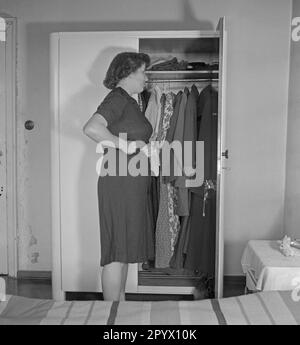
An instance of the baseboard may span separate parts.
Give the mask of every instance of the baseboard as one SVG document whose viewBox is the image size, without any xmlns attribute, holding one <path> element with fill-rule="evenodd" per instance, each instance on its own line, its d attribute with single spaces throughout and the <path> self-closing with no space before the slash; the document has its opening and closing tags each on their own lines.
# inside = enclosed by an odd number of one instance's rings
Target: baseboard
<svg viewBox="0 0 300 345">
<path fill-rule="evenodd" d="M 246 276 L 244 275 L 225 275 L 224 278 L 224 284 L 231 285 L 246 285 Z"/>
<path fill-rule="evenodd" d="M 33 279 L 40 280 L 38 279 L 45 280 L 51 280 L 52 277 L 51 272 L 52 271 L 35 271 L 23 270 L 19 270 L 17 273 L 17 278 L 20 279 Z"/>
</svg>

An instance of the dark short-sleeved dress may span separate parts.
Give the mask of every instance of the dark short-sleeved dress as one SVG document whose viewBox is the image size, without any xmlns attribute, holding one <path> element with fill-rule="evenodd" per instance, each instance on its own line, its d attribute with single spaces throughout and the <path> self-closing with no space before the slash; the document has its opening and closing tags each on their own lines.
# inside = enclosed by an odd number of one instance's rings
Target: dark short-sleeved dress
<svg viewBox="0 0 300 345">
<path fill-rule="evenodd" d="M 105 147 L 105 154 L 109 152 L 116 155 L 116 176 L 107 175 L 103 176 L 99 175 L 98 182 L 98 199 L 100 230 L 101 252 L 101 260 L 100 265 L 103 266 L 115 261 L 127 263 L 131 263 L 144 262 L 155 258 L 154 249 L 154 223 L 153 212 L 150 195 L 151 182 L 150 169 L 150 164 L 148 176 L 132 176 L 127 172 L 127 176 L 120 176 L 119 171 L 118 157 L 119 149 L 109 148 Z M 98 107 L 96 112 L 102 115 L 108 123 L 107 128 L 111 133 L 117 136 L 121 133 L 127 133 L 127 140 L 142 140 L 146 143 L 148 143 L 153 130 L 151 124 L 140 109 L 139 104 L 122 87 L 117 87 L 110 91 Z M 142 154 L 139 150 L 135 153 L 130 155 L 122 154 L 129 160 L 137 154 Z"/>
</svg>

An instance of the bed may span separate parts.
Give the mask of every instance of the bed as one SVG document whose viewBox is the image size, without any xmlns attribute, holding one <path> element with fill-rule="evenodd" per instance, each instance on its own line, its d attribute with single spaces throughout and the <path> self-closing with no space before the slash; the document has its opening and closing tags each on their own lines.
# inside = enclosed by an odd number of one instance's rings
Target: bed
<svg viewBox="0 0 300 345">
<path fill-rule="evenodd" d="M 149 325 L 230 325 L 238 324 L 243 325 L 266 324 L 300 324 L 300 298 L 295 292 L 287 291 L 266 291 L 256 293 L 219 299 L 211 299 L 196 301 L 81 301 L 59 301 L 40 299 L 36 299 L 12 295 L 6 295 L 6 300 L 0 303 L 0 324 L 39 324 L 82 325 L 86 324 L 123 325 L 136 324 Z"/>
</svg>

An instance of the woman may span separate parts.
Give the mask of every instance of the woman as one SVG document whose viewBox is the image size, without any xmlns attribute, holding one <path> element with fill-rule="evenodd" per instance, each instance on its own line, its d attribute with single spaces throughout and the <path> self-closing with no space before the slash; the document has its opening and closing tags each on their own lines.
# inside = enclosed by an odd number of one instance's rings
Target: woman
<svg viewBox="0 0 300 345">
<path fill-rule="evenodd" d="M 145 71 L 151 60 L 147 54 L 131 52 L 123 52 L 116 55 L 110 64 L 103 83 L 110 91 L 99 106 L 96 111 L 84 126 L 83 130 L 86 135 L 98 143 L 103 140 L 109 141 L 111 145 L 106 143 L 105 152 L 113 150 L 116 158 L 116 176 L 98 176 L 98 201 L 100 224 L 101 249 L 102 285 L 104 300 L 125 300 L 125 289 L 128 267 L 128 263 L 144 262 L 155 257 L 154 250 L 154 232 L 149 199 L 150 173 L 146 176 L 131 176 L 127 171 L 127 176 L 120 176 L 118 160 L 119 154 L 128 158 L 128 162 L 132 157 L 138 153 L 140 148 L 147 144 L 153 131 L 152 127 L 132 95 L 143 91 L 147 79 Z M 120 138 L 120 133 L 127 133 L 127 140 Z M 131 143 L 136 143 L 136 150 L 132 147 Z"/>
</svg>

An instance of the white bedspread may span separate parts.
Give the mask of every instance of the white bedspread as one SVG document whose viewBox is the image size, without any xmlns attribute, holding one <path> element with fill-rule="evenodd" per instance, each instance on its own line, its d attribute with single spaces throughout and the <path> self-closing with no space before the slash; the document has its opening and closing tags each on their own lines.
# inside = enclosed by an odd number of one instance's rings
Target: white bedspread
<svg viewBox="0 0 300 345">
<path fill-rule="evenodd" d="M 7 295 L 5 301 L 0 302 L 0 325 L 15 325 L 19 324 L 44 325 L 171 325 L 285 325 L 300 325 L 300 296 L 287 291 L 267 291 L 239 296 L 217 299 L 211 299 L 195 301 L 108 301 L 59 301 L 29 298 L 20 296 Z"/>
</svg>

